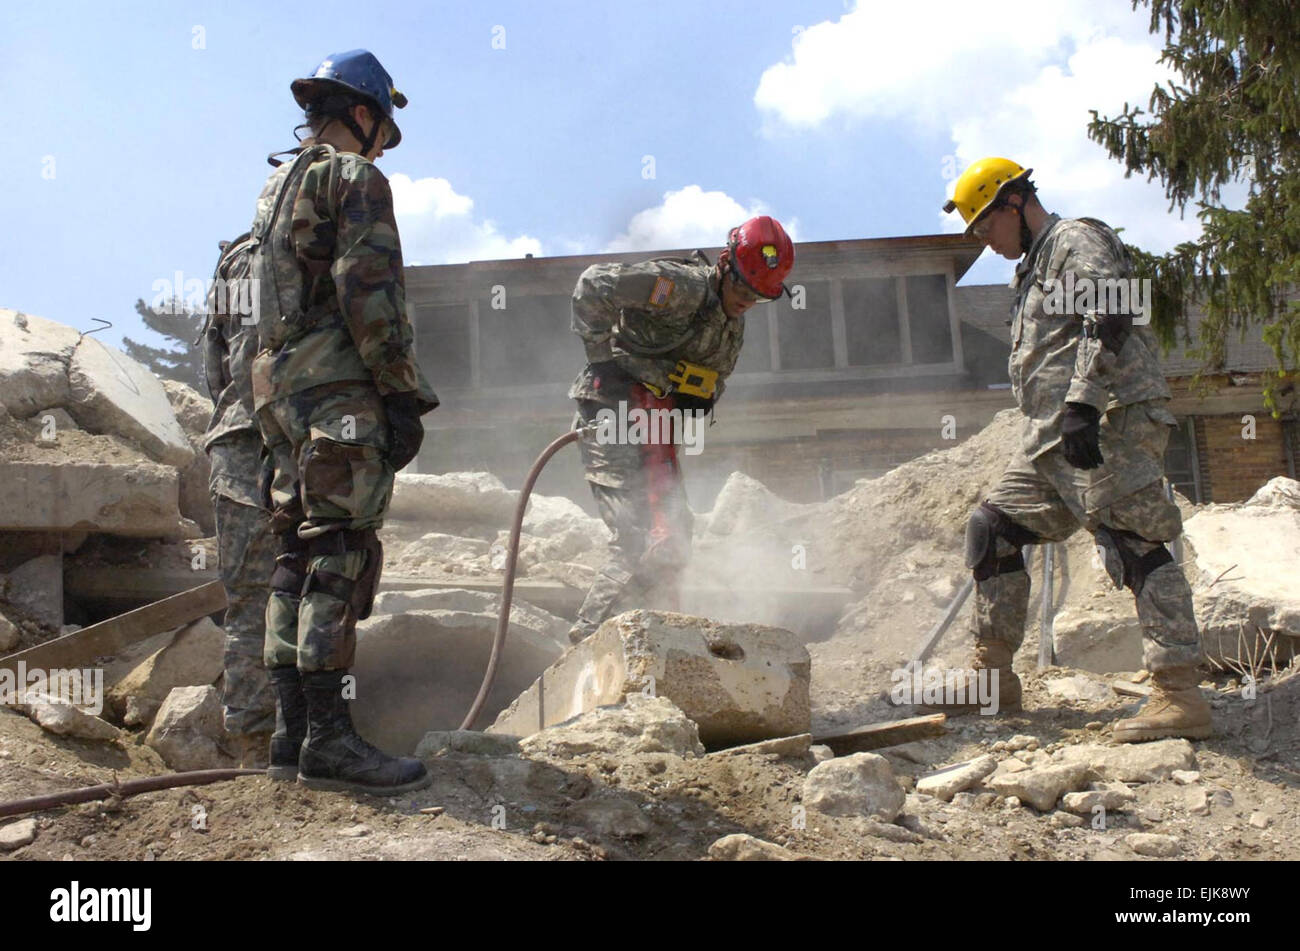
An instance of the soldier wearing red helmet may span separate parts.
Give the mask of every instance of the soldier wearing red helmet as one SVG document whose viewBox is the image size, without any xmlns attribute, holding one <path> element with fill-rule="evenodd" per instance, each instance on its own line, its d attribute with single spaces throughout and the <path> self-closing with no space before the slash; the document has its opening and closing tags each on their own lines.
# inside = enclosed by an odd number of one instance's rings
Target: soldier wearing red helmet
<svg viewBox="0 0 1300 951">
<path fill-rule="evenodd" d="M 760 215 L 730 230 L 726 247 L 714 266 L 698 251 L 693 259 L 658 259 L 632 264 L 595 264 L 581 274 L 572 298 L 573 329 L 583 339 L 588 362 L 568 393 L 579 404 L 575 425 L 584 431 L 580 444 L 586 475 L 603 519 L 612 533 L 608 560 L 591 586 L 569 638 L 575 643 L 590 635 L 610 615 L 638 606 L 651 589 L 658 588 L 672 604 L 680 570 L 689 558 L 693 516 L 684 495 L 675 443 L 662 441 L 633 439 L 631 427 L 622 442 L 601 438 L 601 415 L 681 411 L 701 416 L 711 411 L 737 361 L 743 341 L 745 312 L 758 303 L 778 299 L 794 263 L 794 246 L 778 220 Z"/>
</svg>

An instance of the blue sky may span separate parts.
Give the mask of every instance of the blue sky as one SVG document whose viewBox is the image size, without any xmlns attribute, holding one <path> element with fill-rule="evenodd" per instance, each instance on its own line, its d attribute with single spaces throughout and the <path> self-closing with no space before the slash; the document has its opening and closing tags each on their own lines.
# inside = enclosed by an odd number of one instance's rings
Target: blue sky
<svg viewBox="0 0 1300 951">
<path fill-rule="evenodd" d="M 251 3 L 127 2 L 7 4 L 0 13 L 0 87 L 6 92 L 4 235 L 0 239 L 0 303 L 87 330 L 97 316 L 114 322 L 104 340 L 150 340 L 132 309 L 136 298 L 151 299 L 157 281 L 209 277 L 218 241 L 247 229 L 271 151 L 289 146 L 299 114 L 287 87 L 330 53 L 363 46 L 377 54 L 411 102 L 399 115 L 404 142 L 378 163 L 391 179 L 408 263 L 718 244 L 728 226 L 759 210 L 785 221 L 800 241 L 933 233 L 954 228 L 939 212 L 955 171 L 984 154 L 1005 154 L 1031 166 L 1050 210 L 1103 217 L 1149 247 L 1162 248 L 1196 234 L 1195 222 L 1170 215 L 1159 187 L 1130 179 L 1082 134 L 1089 106 L 1116 113 L 1125 99 L 1145 103 L 1161 71 L 1144 14 L 1117 0 L 1098 10 L 1082 0 L 1008 0 L 999 20 L 969 20 L 969 4 L 924 0 L 901 5 L 831 2 L 517 2 L 270 5 Z M 1012 266 L 986 253 L 965 283 L 1006 281 Z"/>
</svg>

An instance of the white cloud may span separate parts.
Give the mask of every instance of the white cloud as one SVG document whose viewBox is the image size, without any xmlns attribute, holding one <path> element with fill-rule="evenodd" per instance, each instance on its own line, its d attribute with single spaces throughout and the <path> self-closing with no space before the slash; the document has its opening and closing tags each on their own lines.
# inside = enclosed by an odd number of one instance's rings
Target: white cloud
<svg viewBox="0 0 1300 951">
<path fill-rule="evenodd" d="M 1199 221 L 1169 213 L 1162 188 L 1140 176 L 1125 180 L 1122 167 L 1086 136 L 1090 108 L 1117 115 L 1126 101 L 1146 107 L 1152 87 L 1172 75 L 1159 61 L 1160 42 L 1147 32 L 1147 16 L 1125 4 L 1095 5 L 1089 0 L 1012 0 L 999 6 L 995 17 L 974 17 L 969 5 L 941 0 L 921 0 L 896 7 L 862 4 L 835 22 L 821 23 L 796 36 L 791 56 L 762 73 L 754 103 L 777 125 L 796 130 L 825 126 L 834 119 L 851 121 L 894 120 L 909 123 L 923 132 L 948 132 L 954 155 L 934 157 L 936 227 L 947 232 L 962 230 L 958 217 L 937 210 L 951 191 L 951 173 L 986 155 L 1002 155 L 1032 166 L 1045 206 L 1066 215 L 1090 215 L 1124 228 L 1128 241 L 1161 250 L 1199 234 Z"/>
<path fill-rule="evenodd" d="M 678 190 L 666 192 L 660 204 L 637 212 L 631 219 L 626 230 L 614 238 L 605 250 L 611 252 L 638 251 L 717 246 L 724 243 L 729 229 L 754 216 L 771 213 L 763 203 L 752 200 L 747 207 L 722 191 L 705 191 L 698 185 L 690 185 Z M 792 238 L 796 238 L 797 222 L 790 220 L 781 222 Z"/>
<path fill-rule="evenodd" d="M 521 258 L 527 254 L 542 255 L 542 245 L 539 239 L 524 235 L 512 237 L 502 234 L 492 220 L 476 220 L 473 215 L 474 204 L 472 198 L 457 193 L 447 179 L 431 178 L 413 179 L 401 173 L 390 176 L 395 212 L 402 240 L 404 261 L 407 265 L 457 263 L 478 260 Z"/>
</svg>

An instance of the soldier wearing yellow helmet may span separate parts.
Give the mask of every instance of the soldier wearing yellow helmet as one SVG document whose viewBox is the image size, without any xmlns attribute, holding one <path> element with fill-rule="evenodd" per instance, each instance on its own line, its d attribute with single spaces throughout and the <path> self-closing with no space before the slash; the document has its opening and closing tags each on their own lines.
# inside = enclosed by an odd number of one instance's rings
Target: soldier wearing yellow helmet
<svg viewBox="0 0 1300 951">
<path fill-rule="evenodd" d="M 1113 291 L 1131 288 L 1132 262 L 1113 229 L 1097 219 L 1064 219 L 1043 209 L 1029 176 L 1032 170 L 1006 158 L 990 157 L 973 163 L 959 178 L 944 211 L 959 212 L 970 234 L 1004 257 L 1020 261 L 1015 271 L 1009 373 L 1017 403 L 1025 417 L 1022 437 L 999 484 L 968 519 L 965 557 L 976 581 L 975 668 L 995 672 L 1000 709 L 1020 710 L 1021 688 L 1011 662 L 1023 639 L 1030 585 L 1021 546 L 1063 541 L 1082 526 L 1093 535 L 1112 581 L 1133 591 L 1143 632 L 1145 666 L 1152 672 L 1154 693 L 1138 716 L 1115 723 L 1115 739 L 1133 741 L 1173 737 L 1203 738 L 1212 735 L 1211 709 L 1198 690 L 1201 649 L 1189 585 L 1165 545 L 1182 531 L 1179 509 L 1164 493 L 1163 454 L 1174 418 L 1165 407 L 1171 396 L 1157 361 L 1143 302 Z M 938 706 L 950 713 L 969 712 L 974 702 Z"/>
</svg>

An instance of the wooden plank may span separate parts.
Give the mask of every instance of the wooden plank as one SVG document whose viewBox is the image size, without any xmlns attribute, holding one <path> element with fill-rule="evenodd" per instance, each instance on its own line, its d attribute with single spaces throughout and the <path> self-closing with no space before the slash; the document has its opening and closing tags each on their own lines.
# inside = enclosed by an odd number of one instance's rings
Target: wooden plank
<svg viewBox="0 0 1300 951">
<path fill-rule="evenodd" d="M 837 756 L 879 749 L 912 741 L 940 736 L 945 733 L 946 715 L 939 713 L 871 724 L 853 730 L 847 733 L 828 736 L 814 737 L 813 743 L 829 746 Z"/>
<path fill-rule="evenodd" d="M 113 655 L 128 645 L 158 633 L 172 629 L 223 610 L 227 604 L 224 586 L 218 581 L 205 584 L 6 657 L 0 660 L 0 669 L 17 670 L 18 662 L 25 662 L 27 667 L 48 669 L 92 666 L 96 657 Z"/>
</svg>

